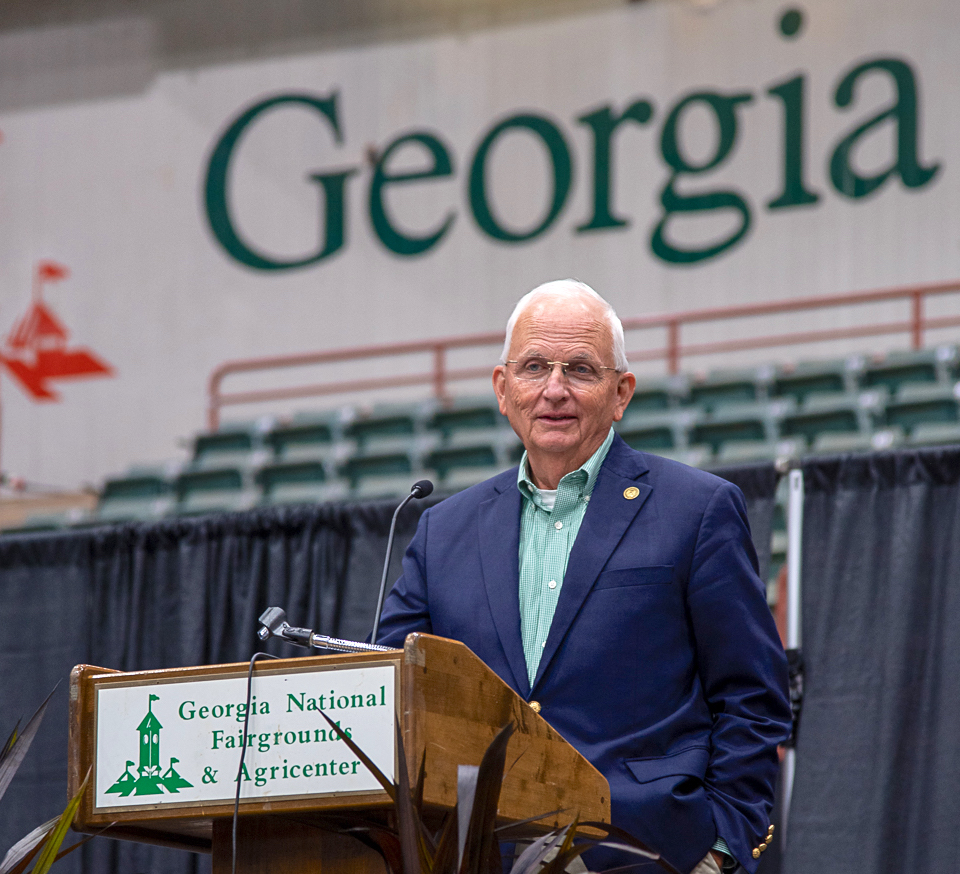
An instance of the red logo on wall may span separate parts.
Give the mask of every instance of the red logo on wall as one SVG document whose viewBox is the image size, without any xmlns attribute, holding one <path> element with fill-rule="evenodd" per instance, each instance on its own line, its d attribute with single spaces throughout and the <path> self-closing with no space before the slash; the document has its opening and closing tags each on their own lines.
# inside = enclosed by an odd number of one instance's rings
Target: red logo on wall
<svg viewBox="0 0 960 874">
<path fill-rule="evenodd" d="M 33 399 L 39 401 L 59 401 L 59 394 L 49 385 L 52 380 L 84 378 L 113 375 L 113 369 L 89 348 L 68 345 L 69 331 L 43 298 L 43 285 L 65 279 L 69 274 L 67 267 L 52 261 L 41 261 L 37 265 L 34 277 L 32 301 L 27 311 L 14 325 L 0 350 L 0 361 Z"/>
</svg>

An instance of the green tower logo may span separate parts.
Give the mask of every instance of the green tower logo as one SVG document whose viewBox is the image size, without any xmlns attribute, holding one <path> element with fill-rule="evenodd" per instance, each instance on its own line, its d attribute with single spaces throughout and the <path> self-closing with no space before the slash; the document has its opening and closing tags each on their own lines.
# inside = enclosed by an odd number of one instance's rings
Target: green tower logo
<svg viewBox="0 0 960 874">
<path fill-rule="evenodd" d="M 152 702 L 160 700 L 158 696 L 149 694 L 148 711 L 136 730 L 140 733 L 139 756 L 139 765 L 136 770 L 137 776 L 131 770 L 135 764 L 132 760 L 127 760 L 125 771 L 107 791 L 126 797 L 130 795 L 157 795 L 165 792 L 176 793 L 182 788 L 188 788 L 193 786 L 175 770 L 174 765 L 180 761 L 176 758 L 171 758 L 169 768 L 161 774 L 159 737 L 162 725 L 152 711 Z"/>
</svg>

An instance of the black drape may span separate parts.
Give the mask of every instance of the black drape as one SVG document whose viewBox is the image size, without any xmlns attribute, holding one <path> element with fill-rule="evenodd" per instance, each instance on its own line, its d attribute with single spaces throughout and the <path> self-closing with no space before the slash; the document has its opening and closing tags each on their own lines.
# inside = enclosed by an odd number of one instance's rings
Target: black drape
<svg viewBox="0 0 960 874">
<path fill-rule="evenodd" d="M 20 714 L 29 714 L 59 681 L 63 681 L 31 750 L 2 803 L 6 806 L 0 821 L 0 850 L 64 807 L 67 733 L 67 678 L 74 663 L 89 663 L 128 671 L 245 660 L 259 647 L 255 634 L 259 614 L 268 605 L 284 606 L 291 622 L 342 637 L 361 640 L 370 632 L 389 524 L 394 502 L 266 510 L 144 524 L 123 525 L 59 534 L 0 536 L 0 577 L 3 595 L 3 621 L 0 625 L 0 731 L 9 732 Z M 58 871 L 97 874 L 189 874 L 210 869 L 208 857 L 100 838 L 58 864 Z M 421 511 L 437 499 L 408 504 L 398 520 L 398 542 L 410 539 Z M 263 648 L 281 655 L 300 655 L 306 651 L 272 641 Z M 390 573 L 398 576 L 401 549 L 396 550 Z"/>
<path fill-rule="evenodd" d="M 784 869 L 789 874 L 939 874 L 956 869 L 960 851 L 960 547 L 960 449 L 952 448 L 811 461 L 805 464 L 802 615 L 805 664 L 805 698 L 798 739 L 796 775 Z"/>
<path fill-rule="evenodd" d="M 73 664 L 88 663 L 127 671 L 246 660 L 259 646 L 255 634 L 259 614 L 269 605 L 283 606 L 291 623 L 350 639 L 363 639 L 371 629 L 389 523 L 395 503 L 373 503 L 275 509 L 56 533 L 0 536 L 0 582 L 4 598 L 0 637 L 0 732 L 8 732 L 19 715 L 31 713 L 58 681 L 63 681 L 28 757 L 5 799 L 0 824 L 0 851 L 64 807 L 67 725 L 67 678 Z M 62 874 L 197 874 L 209 870 L 209 857 L 99 838 L 57 865 Z M 724 470 L 723 474 L 743 489 L 762 562 L 769 560 L 769 537 L 776 477 L 770 464 Z M 409 504 L 401 514 L 390 578 L 398 576 L 400 556 L 424 508 L 438 501 L 438 497 Z M 281 655 L 301 655 L 305 651 L 272 641 L 263 648 Z"/>
</svg>

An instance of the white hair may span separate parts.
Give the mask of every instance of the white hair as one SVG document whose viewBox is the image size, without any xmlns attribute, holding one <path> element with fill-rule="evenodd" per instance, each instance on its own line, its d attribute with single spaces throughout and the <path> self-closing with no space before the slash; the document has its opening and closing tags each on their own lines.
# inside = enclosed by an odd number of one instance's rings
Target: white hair
<svg viewBox="0 0 960 874">
<path fill-rule="evenodd" d="M 622 324 L 612 306 L 587 284 L 572 279 L 552 281 L 542 284 L 526 294 L 518 301 L 507 323 L 505 340 L 500 362 L 505 363 L 508 358 L 514 327 L 521 314 L 539 299 L 545 297 L 572 299 L 590 297 L 601 304 L 610 328 L 615 369 L 620 372 L 626 372 L 629 367 L 626 356 L 624 334 Z"/>
</svg>

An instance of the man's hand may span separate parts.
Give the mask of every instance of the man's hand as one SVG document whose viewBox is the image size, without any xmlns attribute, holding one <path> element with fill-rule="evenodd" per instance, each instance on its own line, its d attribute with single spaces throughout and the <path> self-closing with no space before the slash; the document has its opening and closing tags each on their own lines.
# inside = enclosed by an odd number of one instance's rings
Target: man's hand
<svg viewBox="0 0 960 874">
<path fill-rule="evenodd" d="M 716 851 L 711 850 L 710 855 L 716 863 L 718 869 L 722 871 L 726 858 L 724 855 Z"/>
</svg>

